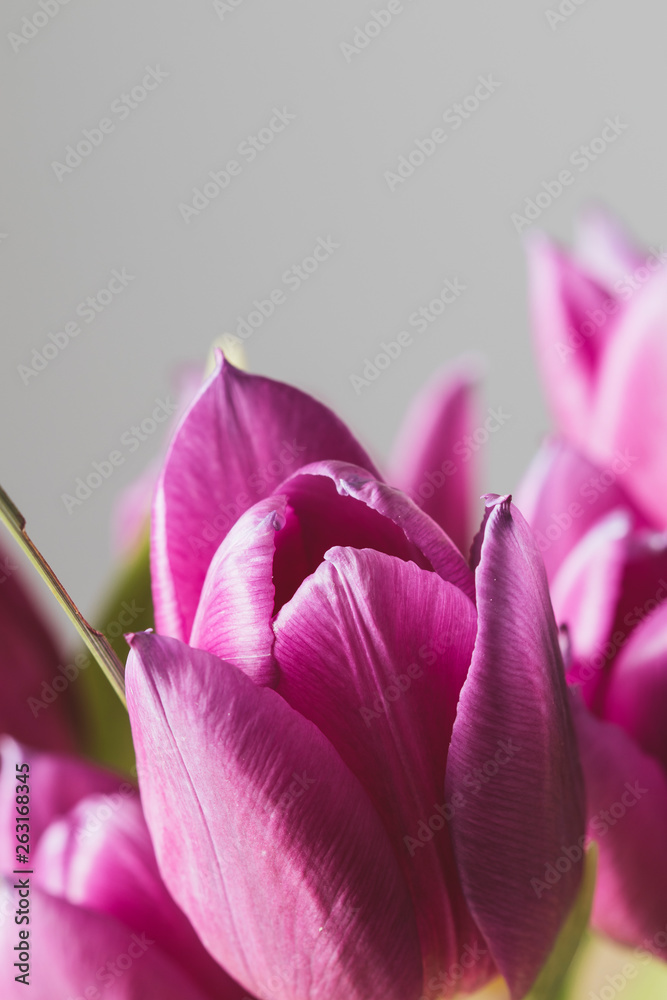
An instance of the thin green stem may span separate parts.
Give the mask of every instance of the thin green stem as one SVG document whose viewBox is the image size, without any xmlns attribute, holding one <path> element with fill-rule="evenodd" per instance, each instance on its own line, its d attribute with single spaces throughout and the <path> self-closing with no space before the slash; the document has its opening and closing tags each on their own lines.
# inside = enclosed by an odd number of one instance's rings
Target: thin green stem
<svg viewBox="0 0 667 1000">
<path fill-rule="evenodd" d="M 69 617 L 83 641 L 99 664 L 122 703 L 126 706 L 124 674 L 124 668 L 104 635 L 91 627 L 84 618 L 48 564 L 27 534 L 25 517 L 21 513 L 0 485 L 0 518 L 36 568 Z"/>
</svg>

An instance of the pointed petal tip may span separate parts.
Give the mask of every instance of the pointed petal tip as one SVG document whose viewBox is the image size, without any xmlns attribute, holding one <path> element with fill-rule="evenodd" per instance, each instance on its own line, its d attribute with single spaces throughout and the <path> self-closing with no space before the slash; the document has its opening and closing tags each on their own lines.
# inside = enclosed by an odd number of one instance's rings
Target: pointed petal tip
<svg viewBox="0 0 667 1000">
<path fill-rule="evenodd" d="M 504 507 L 505 510 L 509 510 L 512 502 L 512 494 L 500 495 L 492 493 L 481 495 L 480 499 L 484 501 L 486 509 L 491 509 L 497 506 Z"/>
<path fill-rule="evenodd" d="M 134 648 L 136 645 L 140 646 L 144 637 L 155 634 L 154 629 L 150 628 L 141 632 L 124 633 L 124 637 L 130 648 Z"/>
</svg>

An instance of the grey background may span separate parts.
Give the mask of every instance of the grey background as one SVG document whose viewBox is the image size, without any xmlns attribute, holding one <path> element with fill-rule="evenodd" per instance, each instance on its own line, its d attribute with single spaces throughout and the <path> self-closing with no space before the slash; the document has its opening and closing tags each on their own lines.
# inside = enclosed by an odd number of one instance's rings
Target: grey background
<svg viewBox="0 0 667 1000">
<path fill-rule="evenodd" d="M 69 1 L 15 53 L 8 36 L 41 9 L 37 0 L 4 0 L 2 11 L 3 166 L 0 205 L 3 328 L 0 406 L 0 480 L 28 517 L 29 529 L 86 613 L 92 615 L 113 561 L 109 524 L 118 494 L 148 466 L 161 447 L 160 432 L 151 437 L 82 505 L 68 514 L 61 496 L 118 446 L 123 432 L 152 413 L 155 398 L 170 392 L 180 363 L 204 358 L 211 343 L 281 282 L 281 275 L 330 234 L 341 248 L 246 341 L 251 369 L 295 383 L 330 403 L 380 459 L 386 456 L 404 409 L 429 373 L 463 352 L 480 351 L 487 359 L 484 406 L 503 406 L 512 417 L 482 451 L 485 489 L 510 491 L 548 424 L 530 351 L 523 244 L 509 217 L 564 167 L 577 147 L 599 135 L 606 118 L 618 116 L 629 127 L 542 215 L 538 225 L 569 241 L 578 210 L 593 199 L 610 205 L 647 245 L 666 235 L 664 122 L 664 8 L 649 0 L 560 2 L 571 14 L 552 27 L 546 15 L 557 3 L 408 0 L 389 26 L 347 63 L 340 45 L 388 3 L 238 0 L 227 13 L 209 0 Z M 413 311 L 433 298 L 447 278 L 463 281 L 468 290 L 371 385 L 356 395 L 350 380 L 386 339 L 394 339 Z M 444 110 L 473 92 L 479 77 L 491 74 L 501 87 L 393 194 L 383 174 L 441 121 Z M 297 117 L 198 217 L 186 225 L 178 207 L 231 158 L 244 138 L 267 124 L 276 105 Z M 135 280 L 26 386 L 17 369 L 73 318 L 78 303 L 107 284 L 112 269 L 125 267 Z M 169 75 L 76 169 L 59 181 L 51 165 L 108 113 L 112 102 L 141 81 L 149 65 Z"/>
</svg>

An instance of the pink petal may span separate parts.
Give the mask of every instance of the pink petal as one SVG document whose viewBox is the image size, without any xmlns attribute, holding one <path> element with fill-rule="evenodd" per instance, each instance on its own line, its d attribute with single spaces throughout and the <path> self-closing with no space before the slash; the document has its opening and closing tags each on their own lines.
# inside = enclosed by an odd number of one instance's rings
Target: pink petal
<svg viewBox="0 0 667 1000">
<path fill-rule="evenodd" d="M 36 876 L 41 888 L 74 904 L 113 917 L 130 930 L 147 934 L 164 954 L 168 955 L 206 995 L 226 1000 L 241 1000 L 246 992 L 228 976 L 205 950 L 186 917 L 170 896 L 160 876 L 137 793 L 132 791 L 83 799 L 67 816 L 51 824 L 41 839 L 35 861 Z"/>
<path fill-rule="evenodd" d="M 667 381 L 667 277 L 657 273 L 630 301 L 620 326 L 607 352 L 599 377 L 594 420 L 589 430 L 590 440 L 589 449 L 603 461 L 613 454 L 622 454 L 631 466 L 624 480 L 624 485 L 642 510 L 661 528 L 667 528 L 667 506 L 664 499 L 667 492 L 667 464 L 664 460 L 664 448 L 667 435 L 667 410 L 664 404 Z"/>
<path fill-rule="evenodd" d="M 472 522 L 479 492 L 476 483 L 478 472 L 475 454 L 466 446 L 465 439 L 474 432 L 480 422 L 474 393 L 479 379 L 471 364 L 459 364 L 439 373 L 418 395 L 404 421 L 391 458 L 389 481 L 406 493 L 431 517 L 439 524 L 463 554 L 468 552 L 472 539 Z"/>
<path fill-rule="evenodd" d="M 356 463 L 375 473 L 370 460 L 341 421 L 329 409 L 297 389 L 266 378 L 250 375 L 233 367 L 220 352 L 218 369 L 204 386 L 185 417 L 173 441 L 157 488 L 152 517 L 152 569 L 157 630 L 184 639 L 190 633 L 207 568 L 218 546 L 241 513 L 273 491 L 278 482 L 300 466 L 319 459 L 339 459 Z"/>
<path fill-rule="evenodd" d="M 378 549 L 406 560 L 412 560 L 424 568 L 431 568 L 428 558 L 407 537 L 404 524 L 397 519 L 384 516 L 362 499 L 356 499 L 349 478 L 353 478 L 355 483 L 368 481 L 369 474 L 358 467 L 336 462 L 324 462 L 306 466 L 278 488 L 288 497 L 289 507 L 286 528 L 277 536 L 274 575 L 276 586 L 276 611 L 292 596 L 303 580 L 317 569 L 328 549 L 336 545 Z M 426 515 L 420 514 L 424 520 L 429 520 Z"/>
<path fill-rule="evenodd" d="M 649 526 L 623 488 L 623 480 L 628 467 L 617 461 L 603 468 L 598 467 L 563 439 L 555 437 L 548 439 L 543 443 L 520 484 L 516 497 L 516 504 L 531 527 L 538 543 L 549 579 L 553 580 L 560 565 L 587 532 L 611 511 L 617 508 L 626 509 L 636 528 Z"/>
<path fill-rule="evenodd" d="M 28 775 L 28 783 L 37 792 L 31 796 L 30 811 L 30 843 L 34 852 L 43 832 L 52 821 L 66 814 L 80 799 L 92 794 L 112 794 L 131 787 L 125 778 L 72 757 L 41 753 L 17 743 L 9 737 L 0 738 L 0 860 L 0 871 L 13 867 L 11 860 L 15 857 L 16 837 L 16 813 L 15 790 L 17 773 Z"/>
<path fill-rule="evenodd" d="M 632 629 L 636 626 L 667 597 L 667 533 L 658 533 L 642 530 L 634 533 L 629 541 L 626 560 L 613 629 L 623 632 L 626 638 Z"/>
<path fill-rule="evenodd" d="M 604 209 L 597 207 L 584 212 L 578 220 L 576 234 L 576 258 L 583 268 L 604 286 L 610 288 L 625 276 L 632 274 L 645 260 L 617 220 Z"/>
<path fill-rule="evenodd" d="M 137 933 L 110 917 L 102 916 L 49 895 L 33 885 L 31 892 L 30 944 L 32 952 L 28 987 L 14 979 L 16 954 L 13 949 L 19 943 L 18 928 L 13 921 L 3 920 L 0 926 L 0 978 L 3 1000 L 17 1000 L 28 997 L 32 1000 L 65 1000 L 69 997 L 103 997 L 107 1000 L 136 1000 L 140 998 L 167 1000 L 207 1000 L 207 995 L 197 988 L 145 932 Z"/>
<path fill-rule="evenodd" d="M 288 1000 L 376 996 L 399 1000 L 414 1000 L 420 992 L 421 972 L 415 921 L 408 893 L 384 830 L 363 789 L 319 730 L 291 709 L 273 689 L 257 686 L 238 669 L 203 651 L 188 648 L 177 641 L 144 633 L 134 636 L 127 671 L 127 690 L 145 812 L 163 878 L 211 953 L 241 983 L 260 996 L 277 977 Z"/>
<path fill-rule="evenodd" d="M 646 753 L 654 757 L 667 772 L 667 606 L 662 604 L 639 623 L 616 657 L 609 681 L 604 708 L 604 717 L 624 729 Z"/>
<path fill-rule="evenodd" d="M 667 927 L 667 865 L 665 861 L 665 845 L 667 841 L 667 777 L 655 760 L 645 755 L 621 729 L 614 725 L 597 720 L 581 705 L 576 705 L 575 717 L 578 739 L 586 783 L 588 810 L 588 835 L 599 844 L 599 862 L 592 922 L 596 928 L 625 944 L 645 947 L 667 960 L 667 948 L 655 936 Z"/>
<path fill-rule="evenodd" d="M 567 626 L 576 659 L 587 661 L 599 654 L 607 638 L 612 633 L 629 547 L 631 521 L 625 511 L 617 510 L 609 513 L 586 534 L 563 562 L 552 585 L 551 594 L 557 624 Z"/>
<path fill-rule="evenodd" d="M 466 899 L 500 970 L 507 980 L 513 997 L 522 997 L 535 979 L 576 896 L 582 869 L 577 865 L 541 897 L 535 890 L 535 880 L 543 879 L 546 864 L 560 857 L 563 844 L 576 843 L 584 829 L 583 790 L 555 623 L 543 564 L 529 527 L 507 498 L 497 498 L 487 522 L 477 571 L 478 633 L 470 670 L 462 690 L 452 736 L 447 772 L 447 794 L 464 793 L 476 776 L 483 783 L 479 796 L 469 796 L 452 817 L 454 845 Z"/>
<path fill-rule="evenodd" d="M 66 692 L 62 695 L 61 683 L 68 689 L 70 683 L 59 668 L 61 660 L 49 627 L 28 592 L 19 581 L 17 567 L 12 557 L 0 551 L 0 675 L 3 693 L 0 703 L 0 732 L 12 735 L 18 740 L 46 750 L 65 751 L 73 748 L 73 721 L 70 717 L 71 704 Z M 51 686 L 56 679 L 56 690 Z"/>
<path fill-rule="evenodd" d="M 608 343 L 612 338 L 623 307 L 606 290 L 542 235 L 531 238 L 528 244 L 529 281 L 532 321 L 536 348 L 544 386 L 559 427 L 567 438 L 587 452 L 601 361 Z"/>
<path fill-rule="evenodd" d="M 317 558 L 308 560 L 309 572 L 314 572 L 328 548 L 341 545 L 362 548 L 373 548 L 415 563 L 423 568 L 433 568 L 439 576 L 463 590 L 466 595 L 474 599 L 474 578 L 463 556 L 443 530 L 404 493 L 378 480 L 361 468 L 341 462 L 319 462 L 301 469 L 298 476 L 282 484 L 280 491 L 286 493 L 301 523 L 308 517 L 309 525 L 303 533 L 308 552 L 316 551 Z M 317 483 L 317 477 L 323 480 L 329 479 L 336 487 L 338 498 L 328 484 Z M 331 505 L 325 509 L 313 501 L 326 497 Z M 307 477 L 314 477 L 310 484 Z"/>
<path fill-rule="evenodd" d="M 467 911 L 456 873 L 445 815 L 450 807 L 443 795 L 448 745 L 459 693 L 471 656 L 477 623 L 473 604 L 460 590 L 414 565 L 375 551 L 335 548 L 277 616 L 275 654 L 280 670 L 279 694 L 325 734 L 363 785 L 382 818 L 411 889 L 421 935 L 427 980 L 458 962 L 463 946 L 481 940 Z M 490 963 L 472 968 L 459 986 L 473 988 Z M 438 833 L 427 826 L 430 817 Z"/>
<path fill-rule="evenodd" d="M 245 512 L 233 526 L 218 549 L 207 572 L 190 638 L 190 645 L 210 652 L 240 668 L 257 683 L 270 684 L 274 676 L 272 616 L 275 599 L 273 571 L 277 532 L 284 526 L 286 518 L 286 497 L 267 497 Z"/>
</svg>

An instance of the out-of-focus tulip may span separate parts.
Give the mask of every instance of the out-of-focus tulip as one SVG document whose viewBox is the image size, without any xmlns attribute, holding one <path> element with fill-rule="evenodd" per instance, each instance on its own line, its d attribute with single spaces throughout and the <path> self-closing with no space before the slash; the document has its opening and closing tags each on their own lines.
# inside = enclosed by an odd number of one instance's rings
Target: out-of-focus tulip
<svg viewBox="0 0 667 1000">
<path fill-rule="evenodd" d="M 600 469 L 564 442 L 553 439 L 543 447 L 519 490 L 520 503 L 533 528 L 549 572 L 556 621 L 567 628 L 568 681 L 584 695 L 575 715 L 587 790 L 589 836 L 599 843 L 599 869 L 593 914 L 594 925 L 621 942 L 641 946 L 667 959 L 667 863 L 664 856 L 667 839 L 667 550 L 667 534 L 654 530 L 626 492 L 630 468 L 620 459 Z"/>
<path fill-rule="evenodd" d="M 65 663 L 58 651 L 50 629 L 30 595 L 19 580 L 18 566 L 11 556 L 0 552 L 0 675 L 3 695 L 0 701 L 0 732 L 40 748 L 61 751 L 73 749 L 73 725 L 70 717 L 71 701 L 68 695 L 72 677 L 80 671 L 80 665 Z"/>
<path fill-rule="evenodd" d="M 667 254 L 660 246 L 642 253 L 635 249 L 613 221 L 599 211 L 583 216 L 574 253 L 568 254 L 540 235 L 529 242 L 530 292 L 534 335 L 544 384 L 560 433 L 602 469 L 621 457 L 631 464 L 624 482 L 626 489 L 641 512 L 661 528 L 667 528 L 667 463 L 664 459 L 664 444 L 667 439 L 667 408 L 664 404 L 667 381 L 667 273 L 664 267 Z"/>
<path fill-rule="evenodd" d="M 3 999 L 28 996 L 37 1000 L 89 998 L 184 1000 L 239 1000 L 246 995 L 205 951 L 189 922 L 170 897 L 160 877 L 136 790 L 124 779 L 68 757 L 37 753 L 7 738 L 0 743 L 0 855 L 2 859 L 0 905 L 0 973 Z M 29 795 L 29 864 L 16 863 L 17 831 L 16 794 Z M 20 951 L 26 948 L 26 939 L 29 971 L 21 968 Z M 16 913 L 29 919 L 15 922 Z"/>
</svg>

